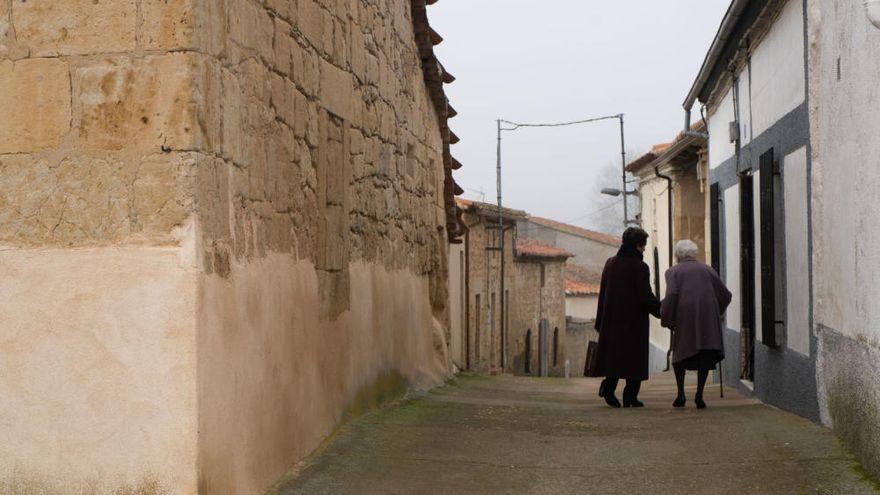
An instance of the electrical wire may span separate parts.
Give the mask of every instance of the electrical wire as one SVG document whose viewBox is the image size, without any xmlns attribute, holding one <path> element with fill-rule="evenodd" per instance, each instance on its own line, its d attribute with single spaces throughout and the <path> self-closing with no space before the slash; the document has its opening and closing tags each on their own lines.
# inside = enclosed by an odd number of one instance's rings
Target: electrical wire
<svg viewBox="0 0 880 495">
<path fill-rule="evenodd" d="M 507 124 L 514 127 L 508 128 L 502 128 L 503 131 L 511 131 L 525 127 L 559 127 L 575 125 L 588 123 L 605 120 L 615 119 L 619 119 L 623 117 L 623 114 L 618 114 L 614 115 L 594 118 L 583 120 L 558 123 L 543 123 L 539 124 L 527 123 L 518 123 L 505 120 L 501 120 L 502 123 Z"/>
</svg>

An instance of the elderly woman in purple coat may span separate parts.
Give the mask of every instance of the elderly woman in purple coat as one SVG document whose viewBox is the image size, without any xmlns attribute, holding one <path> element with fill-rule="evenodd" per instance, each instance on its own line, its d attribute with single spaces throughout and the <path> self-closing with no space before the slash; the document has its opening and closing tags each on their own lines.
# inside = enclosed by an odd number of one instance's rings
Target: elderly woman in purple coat
<svg viewBox="0 0 880 495">
<path fill-rule="evenodd" d="M 675 266 L 666 271 L 666 295 L 661 305 L 661 324 L 673 330 L 673 362 L 678 394 L 672 406 L 679 408 L 685 406 L 684 379 L 686 370 L 696 370 L 698 374 L 698 386 L 695 398 L 696 407 L 700 409 L 707 407 L 702 397 L 708 374 L 724 357 L 721 316 L 730 304 L 732 296 L 714 269 L 697 260 L 698 246 L 690 240 L 681 240 L 675 245 L 674 252 L 677 262 Z"/>
</svg>

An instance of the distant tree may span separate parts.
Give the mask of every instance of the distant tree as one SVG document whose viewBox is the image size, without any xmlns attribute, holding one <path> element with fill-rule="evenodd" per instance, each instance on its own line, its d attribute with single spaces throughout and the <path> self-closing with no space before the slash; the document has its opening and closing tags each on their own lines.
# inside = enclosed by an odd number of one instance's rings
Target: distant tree
<svg viewBox="0 0 880 495">
<path fill-rule="evenodd" d="M 594 179 L 592 193 L 590 197 L 594 199 L 589 214 L 584 217 L 583 224 L 591 229 L 615 235 L 621 234 L 624 228 L 623 223 L 624 217 L 623 196 L 614 197 L 601 194 L 603 188 L 621 189 L 621 162 L 609 162 L 599 170 Z M 627 196 L 629 218 L 634 220 L 639 212 L 639 202 L 636 196 Z M 630 183 L 627 188 L 635 190 L 636 184 Z M 632 157 L 639 156 L 639 153 L 629 153 L 628 156 Z M 632 177 L 628 175 L 628 181 Z"/>
</svg>

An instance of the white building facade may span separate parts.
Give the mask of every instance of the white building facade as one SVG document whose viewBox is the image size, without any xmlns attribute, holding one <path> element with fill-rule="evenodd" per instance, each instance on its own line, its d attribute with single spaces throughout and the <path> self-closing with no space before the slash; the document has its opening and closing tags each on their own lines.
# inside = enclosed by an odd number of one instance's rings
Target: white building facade
<svg viewBox="0 0 880 495">
<path fill-rule="evenodd" d="M 735 297 L 726 315 L 724 381 L 771 404 L 832 427 L 870 470 L 880 472 L 880 324 L 880 251 L 873 240 L 880 240 L 880 216 L 875 211 L 880 189 L 880 22 L 880 7 L 861 0 L 733 0 L 684 107 L 695 110 L 702 103 L 709 135 L 711 258 Z"/>
<path fill-rule="evenodd" d="M 726 22 L 736 15 L 721 56 L 712 64 L 709 58 L 700 75 L 708 77 L 694 88 L 705 112 L 709 137 L 710 214 L 713 263 L 735 296 L 726 313 L 725 376 L 728 381 L 770 403 L 818 421 L 819 417 L 815 375 L 816 350 L 810 323 L 809 217 L 807 173 L 810 140 L 806 85 L 805 4 L 800 0 L 733 3 Z"/>
</svg>

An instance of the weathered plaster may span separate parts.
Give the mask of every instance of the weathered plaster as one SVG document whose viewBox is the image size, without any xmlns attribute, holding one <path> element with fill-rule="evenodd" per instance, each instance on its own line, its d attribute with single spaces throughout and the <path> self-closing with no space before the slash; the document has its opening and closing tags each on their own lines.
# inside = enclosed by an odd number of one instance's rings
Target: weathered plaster
<svg viewBox="0 0 880 495">
<path fill-rule="evenodd" d="M 197 481 L 196 292 L 198 273 L 193 261 L 182 248 L 117 247 L 84 249 L 28 249 L 0 248 L 0 392 L 0 432 L 0 489 L 18 484 L 27 491 L 41 487 L 51 493 L 110 493 L 128 486 L 152 484 L 171 493 L 195 494 Z"/>
<path fill-rule="evenodd" d="M 256 493 L 268 487 L 292 465 L 317 447 L 347 416 L 407 390 L 423 390 L 444 381 L 446 374 L 444 326 L 433 317 L 427 279 L 403 270 L 391 270 L 358 261 L 350 267 L 351 307 L 332 322 L 321 318 L 318 274 L 313 264 L 280 254 L 272 254 L 245 264 L 234 262 L 228 278 L 205 274 L 199 294 L 198 367 L 200 487 L 209 493 Z M 395 388 L 370 390 L 375 384 L 387 383 L 388 376 L 399 376 L 402 382 Z"/>
</svg>

